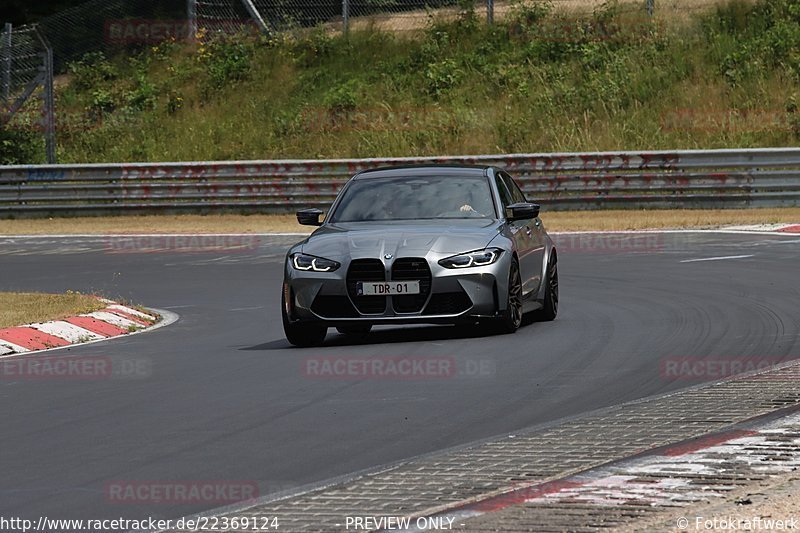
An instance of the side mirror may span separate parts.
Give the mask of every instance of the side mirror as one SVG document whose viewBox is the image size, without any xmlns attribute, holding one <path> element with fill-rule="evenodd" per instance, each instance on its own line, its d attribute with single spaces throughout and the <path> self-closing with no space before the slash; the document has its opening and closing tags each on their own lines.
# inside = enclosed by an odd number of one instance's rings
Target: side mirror
<svg viewBox="0 0 800 533">
<path fill-rule="evenodd" d="M 517 203 L 509 205 L 506 209 L 506 217 L 509 221 L 533 219 L 539 216 L 540 208 L 539 204 L 529 203 Z"/>
<path fill-rule="evenodd" d="M 324 213 L 320 209 L 314 208 L 309 208 L 305 209 L 301 209 L 296 212 L 297 219 L 299 224 L 303 225 L 318 226 L 322 225 L 320 218 Z"/>
</svg>

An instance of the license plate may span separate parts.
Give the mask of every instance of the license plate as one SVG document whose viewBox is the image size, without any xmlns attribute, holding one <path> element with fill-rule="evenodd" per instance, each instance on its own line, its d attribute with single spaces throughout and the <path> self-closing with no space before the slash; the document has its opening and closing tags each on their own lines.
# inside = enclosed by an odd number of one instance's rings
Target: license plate
<svg viewBox="0 0 800 533">
<path fill-rule="evenodd" d="M 389 282 L 357 282 L 356 288 L 358 296 L 372 296 L 405 295 L 407 294 L 412 295 L 420 293 L 419 281 L 393 281 Z"/>
</svg>

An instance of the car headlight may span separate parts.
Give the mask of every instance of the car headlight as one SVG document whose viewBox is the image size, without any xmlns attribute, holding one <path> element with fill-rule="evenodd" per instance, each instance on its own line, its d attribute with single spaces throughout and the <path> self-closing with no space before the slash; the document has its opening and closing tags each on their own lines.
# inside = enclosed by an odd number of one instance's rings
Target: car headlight
<svg viewBox="0 0 800 533">
<path fill-rule="evenodd" d="M 291 254 L 290 260 L 292 265 L 295 269 L 303 271 L 326 272 L 332 272 L 336 270 L 340 267 L 340 263 L 327 259 L 300 253 Z"/>
<path fill-rule="evenodd" d="M 489 248 L 487 249 L 464 253 L 440 260 L 439 264 L 444 267 L 453 269 L 486 266 L 496 262 L 502 253 L 502 250 L 497 248 Z"/>
</svg>

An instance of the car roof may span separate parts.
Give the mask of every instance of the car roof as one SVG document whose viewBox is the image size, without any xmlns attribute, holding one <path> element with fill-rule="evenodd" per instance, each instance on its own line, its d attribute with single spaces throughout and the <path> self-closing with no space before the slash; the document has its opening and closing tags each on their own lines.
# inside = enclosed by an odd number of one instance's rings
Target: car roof
<svg viewBox="0 0 800 533">
<path fill-rule="evenodd" d="M 486 176 L 493 167 L 489 166 L 465 165 L 446 164 L 438 165 L 418 165 L 388 166 L 365 170 L 356 174 L 352 179 L 380 178 L 391 177 L 405 177 L 439 175 L 459 175 Z"/>
</svg>

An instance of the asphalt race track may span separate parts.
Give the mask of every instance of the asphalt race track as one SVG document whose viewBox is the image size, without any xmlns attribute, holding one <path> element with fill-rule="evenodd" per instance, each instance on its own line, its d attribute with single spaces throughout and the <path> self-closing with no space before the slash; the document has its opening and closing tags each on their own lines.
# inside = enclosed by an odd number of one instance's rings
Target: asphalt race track
<svg viewBox="0 0 800 533">
<path fill-rule="evenodd" d="M 349 344 L 332 329 L 323 348 L 291 349 L 283 337 L 279 308 L 283 253 L 297 237 L 265 236 L 243 250 L 186 248 L 163 240 L 118 246 L 111 238 L 0 238 L 0 291 L 92 291 L 180 314 L 179 322 L 153 332 L 46 354 L 50 356 L 112 356 L 143 363 L 147 371 L 105 379 L 0 379 L 0 515 L 32 518 L 178 517 L 223 504 L 207 502 L 185 505 L 157 501 L 125 503 L 109 499 L 108 483 L 207 480 L 255 481 L 262 496 L 591 410 L 718 379 L 716 370 L 691 376 L 671 374 L 674 363 L 706 357 L 717 361 L 771 363 L 800 357 L 800 237 L 756 234 L 670 233 L 641 236 L 559 235 L 561 310 L 556 322 L 528 324 L 515 335 L 485 337 L 451 327 L 411 327 L 375 330 L 365 341 Z M 457 373 L 410 379 L 309 375 L 307 360 L 390 358 L 456 361 Z"/>
</svg>

